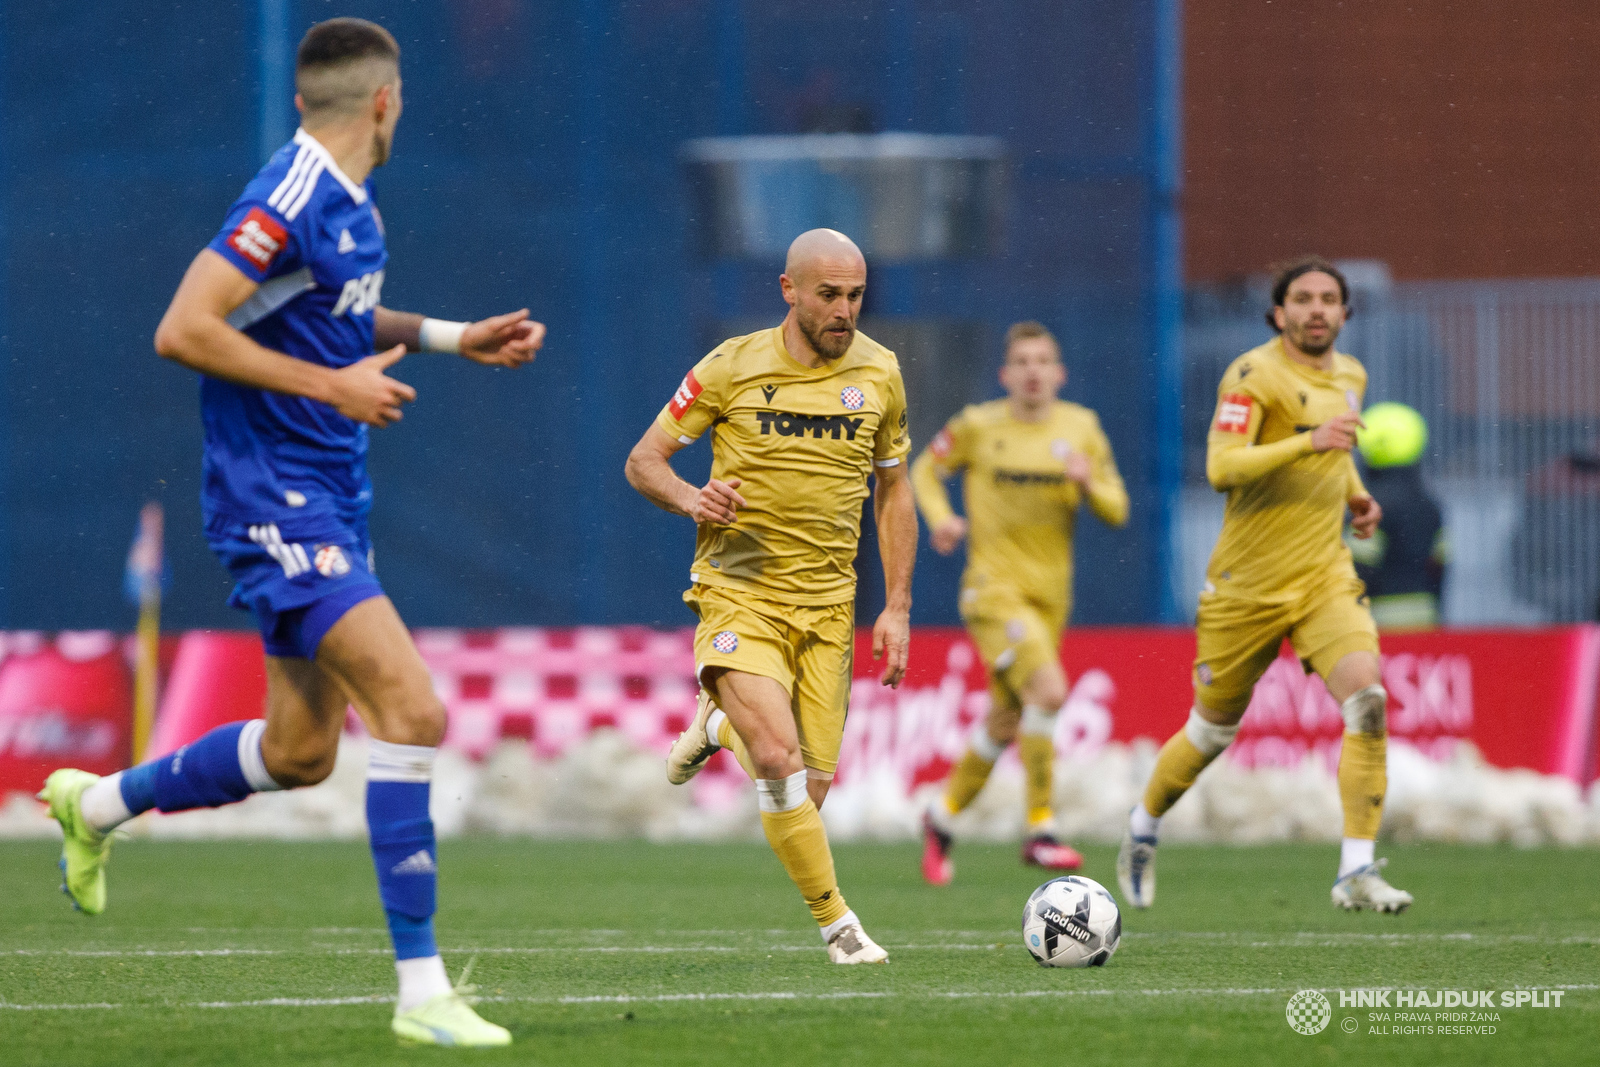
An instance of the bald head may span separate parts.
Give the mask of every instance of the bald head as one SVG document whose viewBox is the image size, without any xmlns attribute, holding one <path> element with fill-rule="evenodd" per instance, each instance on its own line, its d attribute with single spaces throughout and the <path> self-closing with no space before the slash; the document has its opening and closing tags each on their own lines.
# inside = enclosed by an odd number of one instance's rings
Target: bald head
<svg viewBox="0 0 1600 1067">
<path fill-rule="evenodd" d="M 787 335 L 786 343 L 802 343 L 821 360 L 834 360 L 844 355 L 852 343 L 866 283 L 867 269 L 861 251 L 846 235 L 831 229 L 813 229 L 798 236 L 789 248 L 780 284 L 785 299 L 792 309 L 786 323 L 794 329 L 794 336 Z"/>
<path fill-rule="evenodd" d="M 797 280 L 823 265 L 847 267 L 859 266 L 864 273 L 865 264 L 863 255 L 854 242 L 841 232 L 826 227 L 805 231 L 791 243 L 787 253 L 784 273 Z"/>
</svg>

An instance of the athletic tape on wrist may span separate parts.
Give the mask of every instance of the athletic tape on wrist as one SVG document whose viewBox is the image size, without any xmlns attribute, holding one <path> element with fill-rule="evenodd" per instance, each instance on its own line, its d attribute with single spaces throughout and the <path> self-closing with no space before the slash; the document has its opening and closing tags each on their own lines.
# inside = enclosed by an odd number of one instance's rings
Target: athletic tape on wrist
<svg viewBox="0 0 1600 1067">
<path fill-rule="evenodd" d="M 463 333 L 469 324 L 462 322 L 424 318 L 419 331 L 419 343 L 423 351 L 436 352 L 460 353 Z"/>
</svg>

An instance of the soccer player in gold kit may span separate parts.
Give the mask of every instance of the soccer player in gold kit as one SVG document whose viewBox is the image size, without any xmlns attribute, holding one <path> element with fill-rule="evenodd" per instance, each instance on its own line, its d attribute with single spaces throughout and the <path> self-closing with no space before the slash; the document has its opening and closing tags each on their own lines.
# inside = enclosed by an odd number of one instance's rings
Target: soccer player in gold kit
<svg viewBox="0 0 1600 1067">
<path fill-rule="evenodd" d="M 667 756 L 668 780 L 681 784 L 694 776 L 718 747 L 728 747 L 754 781 L 765 835 L 817 920 L 832 963 L 883 963 L 888 954 L 870 939 L 840 893 L 820 810 L 836 768 L 852 680 L 855 574 L 862 504 L 875 474 L 874 508 L 887 589 L 886 605 L 873 630 L 873 655 L 886 658 L 883 683 L 897 687 L 905 671 L 909 641 L 910 588 L 917 539 L 915 507 L 904 461 L 910 449 L 904 388 L 896 356 L 855 329 L 867 278 L 864 259 L 854 243 L 836 230 L 806 231 L 791 244 L 780 284 L 790 310 L 780 326 L 723 342 L 695 366 L 628 458 L 627 478 L 648 500 L 698 523 L 696 554 L 685 599 L 699 617 L 694 648 L 702 691 L 696 716 Z M 712 478 L 699 489 L 674 474 L 669 457 L 709 430 L 712 435 Z"/>
<path fill-rule="evenodd" d="M 952 418 L 912 467 L 913 484 L 936 551 L 949 555 L 963 539 L 969 539 L 968 562 L 962 581 L 960 612 L 990 674 L 991 707 L 950 776 L 944 795 L 925 812 L 923 874 L 930 883 L 943 886 L 953 878 L 951 819 L 974 800 L 1006 745 L 1016 738 L 1026 774 L 1027 829 L 1022 854 L 1025 863 L 1067 871 L 1081 867 L 1081 855 L 1055 838 L 1051 802 L 1055 720 L 1068 692 L 1059 656 L 1061 633 L 1070 612 L 1073 531 L 1079 506 L 1085 500 L 1102 521 L 1120 527 L 1127 520 L 1129 499 L 1095 412 L 1056 398 L 1067 378 L 1056 339 L 1036 321 L 1012 325 L 1000 377 L 1008 397 L 965 408 Z M 962 470 L 966 519 L 954 513 L 943 481 Z"/>
<path fill-rule="evenodd" d="M 1345 727 L 1337 777 L 1345 821 L 1340 861 L 1331 897 L 1342 908 L 1400 912 L 1412 903 L 1412 895 L 1388 885 L 1373 854 L 1386 788 L 1386 694 L 1381 681 L 1377 632 L 1341 532 L 1347 508 L 1356 538 L 1371 538 L 1382 510 L 1364 488 L 1351 457 L 1368 376 L 1358 361 L 1333 347 L 1348 314 L 1347 281 L 1332 264 L 1312 256 L 1283 268 L 1275 280 L 1268 320 L 1280 336 L 1236 358 L 1223 377 L 1208 439 L 1207 476 L 1215 490 L 1228 492 L 1224 523 L 1199 600 L 1193 706 L 1186 725 L 1162 747 L 1142 800 L 1134 809 L 1117 861 L 1122 894 L 1134 907 L 1149 907 L 1155 896 L 1154 862 L 1159 820 L 1235 737 L 1255 686 L 1287 637 L 1308 670 L 1316 670 L 1340 707 Z"/>
</svg>

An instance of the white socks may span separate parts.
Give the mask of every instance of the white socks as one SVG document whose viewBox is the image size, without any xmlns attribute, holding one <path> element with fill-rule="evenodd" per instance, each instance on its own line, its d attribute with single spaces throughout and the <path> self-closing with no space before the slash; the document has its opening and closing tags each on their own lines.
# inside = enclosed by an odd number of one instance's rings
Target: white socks
<svg viewBox="0 0 1600 1067">
<path fill-rule="evenodd" d="M 84 790 L 80 802 L 85 821 L 94 829 L 104 835 L 130 819 L 132 815 L 121 794 L 120 784 L 123 773 L 119 771 L 101 778 Z"/>
<path fill-rule="evenodd" d="M 726 720 L 726 714 L 718 707 L 708 717 L 706 724 L 707 739 L 713 747 L 720 748 L 719 733 L 722 725 Z"/>
<path fill-rule="evenodd" d="M 1361 867 L 1369 865 L 1374 862 L 1375 842 L 1369 839 L 1353 838 L 1346 837 L 1341 840 L 1340 860 L 1337 877 L 1342 878 Z"/>
<path fill-rule="evenodd" d="M 1158 834 L 1160 817 L 1148 814 L 1141 800 L 1132 811 L 1129 822 L 1129 828 L 1132 835 L 1136 837 L 1156 838 Z"/>
<path fill-rule="evenodd" d="M 399 991 L 397 1011 L 401 1013 L 414 1009 L 434 997 L 451 992 L 452 988 L 441 957 L 435 956 L 396 960 L 396 968 L 399 980 Z"/>
<path fill-rule="evenodd" d="M 851 910 L 834 922 L 819 928 L 824 944 L 830 943 L 835 934 L 845 926 L 853 924 L 860 924 L 855 912 Z"/>
</svg>

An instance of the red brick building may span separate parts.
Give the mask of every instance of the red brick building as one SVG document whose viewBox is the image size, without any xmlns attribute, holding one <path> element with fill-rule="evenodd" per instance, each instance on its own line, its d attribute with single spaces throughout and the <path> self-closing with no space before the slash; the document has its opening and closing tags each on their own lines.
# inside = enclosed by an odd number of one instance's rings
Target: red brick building
<svg viewBox="0 0 1600 1067">
<path fill-rule="evenodd" d="M 1311 249 L 1332 257 L 1384 259 L 1398 278 L 1531 277 L 1600 275 L 1600 4 L 1592 0 L 1342 0 L 1186 0 L 1184 66 L 1185 268 L 1189 281 L 1213 280 L 1260 271 L 1272 260 Z"/>
</svg>

